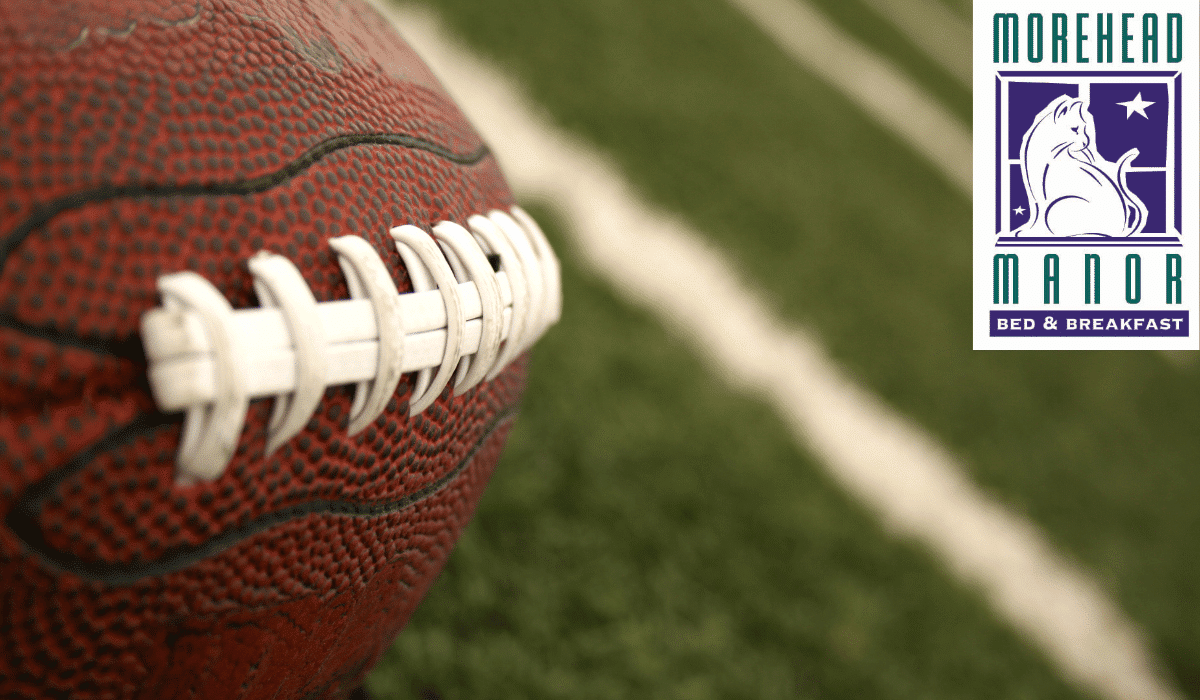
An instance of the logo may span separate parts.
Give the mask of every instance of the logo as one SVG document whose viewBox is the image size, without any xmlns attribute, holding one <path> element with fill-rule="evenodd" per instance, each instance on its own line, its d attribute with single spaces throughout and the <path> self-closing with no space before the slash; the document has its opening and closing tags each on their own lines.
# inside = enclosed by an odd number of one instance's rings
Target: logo
<svg viewBox="0 0 1200 700">
<path fill-rule="evenodd" d="M 975 3 L 974 342 L 975 349 L 1200 349 L 1197 321 L 1197 253 L 1200 236 L 1196 172 L 1200 170 L 1197 51 L 1196 39 L 1200 8 L 1191 0 L 1142 3 L 986 1 Z"/>
</svg>

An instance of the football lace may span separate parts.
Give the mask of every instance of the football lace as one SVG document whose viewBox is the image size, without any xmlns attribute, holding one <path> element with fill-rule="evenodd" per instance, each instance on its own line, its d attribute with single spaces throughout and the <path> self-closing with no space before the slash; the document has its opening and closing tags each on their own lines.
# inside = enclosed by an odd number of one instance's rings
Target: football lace
<svg viewBox="0 0 1200 700">
<path fill-rule="evenodd" d="M 265 457 L 304 429 L 328 386 L 356 384 L 347 429 L 352 436 L 376 420 L 393 397 L 403 374 L 416 372 L 408 408 L 411 415 L 422 413 L 450 385 L 456 395 L 496 376 L 558 320 L 562 309 L 559 263 L 537 223 L 519 207 L 469 217 L 466 228 L 448 220 L 434 225 L 431 234 L 410 224 L 389 231 L 414 289 L 400 295 L 384 262 L 371 244 L 357 235 L 330 238 L 352 298 L 318 303 L 297 267 L 284 256 L 262 250 L 247 261 L 261 307 L 235 310 L 209 280 L 189 270 L 158 277 L 162 306 L 147 311 L 140 320 L 151 390 L 159 411 L 186 413 L 176 461 L 178 481 L 213 480 L 222 474 L 235 453 L 251 398 L 275 398 L 267 429 Z"/>
</svg>

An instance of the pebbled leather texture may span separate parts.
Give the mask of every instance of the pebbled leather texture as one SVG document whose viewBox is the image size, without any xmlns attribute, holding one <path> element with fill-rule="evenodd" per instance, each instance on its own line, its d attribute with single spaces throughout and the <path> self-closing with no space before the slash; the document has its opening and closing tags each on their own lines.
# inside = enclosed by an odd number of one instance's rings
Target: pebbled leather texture
<svg viewBox="0 0 1200 700">
<path fill-rule="evenodd" d="M 408 417 L 409 376 L 375 424 L 352 438 L 345 433 L 353 386 L 329 388 L 305 430 L 264 460 L 269 400 L 253 402 L 234 460 L 219 480 L 176 486 L 173 472 L 182 416 L 157 413 L 146 382 L 137 320 L 155 304 L 157 275 L 190 269 L 208 278 L 236 308 L 258 306 L 244 259 L 265 248 L 297 264 L 318 301 L 350 298 L 328 238 L 353 233 L 373 243 L 402 293 L 412 288 L 387 230 L 403 223 L 424 228 L 513 204 L 511 193 L 489 151 L 428 70 L 382 18 L 360 1 L 10 0 L 0 5 L 0 481 L 0 696 L 8 698 L 346 698 L 398 633 L 437 574 L 475 507 L 502 449 L 524 385 L 525 358 L 460 397 L 446 392 L 423 415 Z"/>
</svg>

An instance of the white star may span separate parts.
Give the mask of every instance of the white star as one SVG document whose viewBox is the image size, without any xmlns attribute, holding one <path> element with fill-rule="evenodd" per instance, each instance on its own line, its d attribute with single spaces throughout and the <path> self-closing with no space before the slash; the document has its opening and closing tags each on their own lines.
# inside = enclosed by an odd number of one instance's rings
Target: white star
<svg viewBox="0 0 1200 700">
<path fill-rule="evenodd" d="M 1134 99 L 1126 102 L 1116 104 L 1123 106 L 1127 109 L 1127 118 L 1128 120 L 1135 112 L 1148 119 L 1146 112 L 1146 108 L 1156 103 L 1142 100 L 1142 93 L 1139 92 Z"/>
<path fill-rule="evenodd" d="M 1015 214 L 1019 216 L 1025 214 L 1025 209 L 1021 206 L 1019 206 L 1013 210 Z"/>
</svg>

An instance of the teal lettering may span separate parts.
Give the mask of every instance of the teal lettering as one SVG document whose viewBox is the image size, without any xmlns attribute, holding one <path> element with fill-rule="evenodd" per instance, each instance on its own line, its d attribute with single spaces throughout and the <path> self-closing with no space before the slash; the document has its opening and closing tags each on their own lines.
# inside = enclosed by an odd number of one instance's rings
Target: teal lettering
<svg viewBox="0 0 1200 700">
<path fill-rule="evenodd" d="M 1169 13 L 1167 16 L 1167 63 L 1177 63 L 1182 61 L 1183 42 L 1182 17 L 1180 13 Z"/>
<path fill-rule="evenodd" d="M 1068 19 L 1066 14 L 1060 13 L 1052 13 L 1052 61 L 1055 63 L 1068 62 L 1067 47 L 1067 31 Z"/>
<path fill-rule="evenodd" d="M 1085 304 L 1100 303 L 1100 259 L 1098 254 L 1085 254 Z M 1093 301 L 1093 289 L 1094 293 L 1095 301 Z"/>
<path fill-rule="evenodd" d="M 1043 38 L 1043 19 L 1041 14 L 1037 13 L 1032 13 L 1028 16 L 1027 23 L 1027 43 L 1028 41 L 1027 54 L 1028 60 L 1032 63 L 1040 63 L 1043 58 L 1043 50 L 1042 46 Z"/>
<path fill-rule="evenodd" d="M 1059 304 L 1059 258 L 1057 254 L 1047 254 L 1044 258 L 1044 303 L 1048 304 L 1052 303 Z"/>
<path fill-rule="evenodd" d="M 1123 63 L 1133 63 L 1134 59 L 1129 54 L 1129 45 L 1133 38 L 1132 34 L 1129 33 L 1129 20 L 1136 16 L 1132 13 L 1122 13 L 1122 50 L 1121 54 Z"/>
<path fill-rule="evenodd" d="M 1130 304 L 1136 304 L 1140 302 L 1141 272 L 1141 262 L 1140 255 L 1136 254 L 1130 254 L 1126 256 L 1125 267 L 1125 292 L 1126 302 Z"/>
<path fill-rule="evenodd" d="M 1168 254 L 1166 257 L 1166 304 L 1181 304 L 1182 272 L 1181 256 L 1178 254 Z"/>
<path fill-rule="evenodd" d="M 1089 61 L 1084 52 L 1084 43 L 1088 36 L 1084 32 L 1084 21 L 1091 15 L 1088 13 L 1076 13 L 1077 25 L 1076 48 L 1076 63 L 1088 63 Z"/>
<path fill-rule="evenodd" d="M 1001 47 L 1003 47 L 1003 62 L 1008 64 L 1011 49 L 1012 63 L 1019 63 L 1019 20 L 1016 13 L 995 13 L 994 18 L 994 63 L 1001 63 Z M 1001 32 L 1004 36 L 1001 41 Z"/>
<path fill-rule="evenodd" d="M 1143 63 L 1158 63 L 1158 39 L 1157 34 L 1158 26 L 1157 15 L 1153 13 L 1148 13 L 1143 15 L 1143 55 L 1142 59 Z"/>
<path fill-rule="evenodd" d="M 1011 263 L 1011 277 L 1012 303 L 1018 303 L 1018 282 L 1019 278 L 1018 259 L 1017 255 L 1011 254 L 995 254 L 994 259 L 994 285 L 994 303 L 1009 303 L 1010 275 L 1010 261 Z M 1001 267 L 1003 267 L 1003 298 L 1001 294 Z"/>
<path fill-rule="evenodd" d="M 1113 17 L 1112 13 L 1097 13 L 1097 63 L 1112 63 L 1113 33 Z M 1105 31 L 1105 18 L 1107 18 L 1107 31 Z"/>
</svg>

